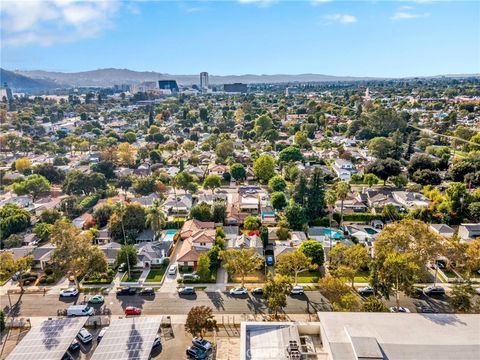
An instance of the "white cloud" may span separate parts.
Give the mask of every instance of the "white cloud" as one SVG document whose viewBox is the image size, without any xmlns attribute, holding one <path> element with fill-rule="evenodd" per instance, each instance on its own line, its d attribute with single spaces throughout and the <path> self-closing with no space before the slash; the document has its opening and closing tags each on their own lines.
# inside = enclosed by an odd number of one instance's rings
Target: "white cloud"
<svg viewBox="0 0 480 360">
<path fill-rule="evenodd" d="M 44 46 L 48 46 L 58 43 L 69 42 L 96 36 L 103 30 L 111 25 L 110 20 L 117 11 L 120 5 L 117 0 L 82 0 L 27 0 L 23 1 L 15 0 L 3 0 L 0 8 L 2 39 L 3 46 L 22 46 L 30 44 L 38 44 Z"/>
<path fill-rule="evenodd" d="M 241 4 L 254 4 L 261 7 L 267 7 L 271 5 L 277 1 L 278 0 L 239 0 L 237 1 Z"/>
<path fill-rule="evenodd" d="M 390 18 L 393 20 L 408 20 L 412 19 L 428 17 L 429 15 L 428 13 L 418 14 L 420 13 L 415 13 L 404 11 L 398 11 Z"/>
<path fill-rule="evenodd" d="M 324 19 L 329 21 L 330 23 L 333 22 L 337 22 L 345 24 L 348 24 L 357 22 L 357 18 L 355 16 L 347 14 L 332 14 L 324 16 Z"/>
<path fill-rule="evenodd" d="M 315 6 L 318 5 L 319 5 L 333 1 L 331 0 L 310 0 L 311 4 Z"/>
</svg>

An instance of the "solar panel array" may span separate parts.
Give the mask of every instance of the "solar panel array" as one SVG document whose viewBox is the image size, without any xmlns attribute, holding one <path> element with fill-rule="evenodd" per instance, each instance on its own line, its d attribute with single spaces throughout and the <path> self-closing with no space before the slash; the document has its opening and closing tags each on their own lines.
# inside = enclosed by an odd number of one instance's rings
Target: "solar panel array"
<svg viewBox="0 0 480 360">
<path fill-rule="evenodd" d="M 155 338 L 158 333 L 161 323 L 161 317 L 155 316 L 147 317 L 133 317 L 113 320 L 90 360 L 148 360 L 149 358 L 153 343 Z"/>
<path fill-rule="evenodd" d="M 68 318 L 43 321 L 40 325 L 34 326 L 14 349 L 7 358 L 7 360 L 60 360 L 80 330 L 85 324 L 87 317 L 80 317 L 78 318 Z"/>
</svg>

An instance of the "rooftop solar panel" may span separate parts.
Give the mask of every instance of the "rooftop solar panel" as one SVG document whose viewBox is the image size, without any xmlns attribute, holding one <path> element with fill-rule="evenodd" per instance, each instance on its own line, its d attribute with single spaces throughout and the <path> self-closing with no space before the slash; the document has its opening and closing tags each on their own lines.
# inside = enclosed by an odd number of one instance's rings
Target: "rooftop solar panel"
<svg viewBox="0 0 480 360">
<path fill-rule="evenodd" d="M 78 318 L 68 318 L 43 321 L 40 325 L 34 326 L 14 349 L 7 358 L 7 360 L 59 360 L 64 354 L 79 331 L 85 324 L 87 317 L 80 317 Z"/>
<path fill-rule="evenodd" d="M 151 316 L 147 317 L 135 317 L 112 320 L 109 327 L 90 360 L 148 360 L 149 358 L 153 343 L 161 324 L 161 317 L 157 316 Z"/>
</svg>

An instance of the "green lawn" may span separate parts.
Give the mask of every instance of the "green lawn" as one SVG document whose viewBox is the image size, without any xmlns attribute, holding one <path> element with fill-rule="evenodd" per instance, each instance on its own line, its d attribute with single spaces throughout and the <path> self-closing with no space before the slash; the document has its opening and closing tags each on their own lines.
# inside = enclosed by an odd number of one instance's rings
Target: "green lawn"
<svg viewBox="0 0 480 360">
<path fill-rule="evenodd" d="M 141 271 L 131 271 L 131 276 L 129 280 L 128 277 L 128 271 L 127 273 L 126 271 L 121 280 L 121 282 L 137 282 L 139 279 L 142 273 Z"/>
<path fill-rule="evenodd" d="M 369 271 L 359 271 L 356 275 L 354 279 L 355 282 L 365 283 L 369 282 L 369 275 L 370 277 Z"/>
<path fill-rule="evenodd" d="M 321 276 L 321 272 L 318 270 L 314 271 L 307 271 L 303 272 L 298 275 L 298 283 L 317 283 L 319 280 Z"/>
<path fill-rule="evenodd" d="M 167 266 L 162 266 L 158 268 L 153 268 L 150 270 L 146 279 L 145 282 L 160 282 L 162 279 L 165 272 L 167 268 Z"/>
</svg>

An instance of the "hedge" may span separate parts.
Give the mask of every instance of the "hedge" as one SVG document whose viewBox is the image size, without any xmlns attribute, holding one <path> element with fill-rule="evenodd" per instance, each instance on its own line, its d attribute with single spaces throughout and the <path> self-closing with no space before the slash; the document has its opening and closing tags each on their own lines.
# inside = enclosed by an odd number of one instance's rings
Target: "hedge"
<svg viewBox="0 0 480 360">
<path fill-rule="evenodd" d="M 382 220 L 383 218 L 384 217 L 380 214 L 364 213 L 355 213 L 351 214 L 344 214 L 343 219 L 343 221 L 351 221 L 356 222 L 354 221 L 363 222 L 369 222 L 373 220 Z M 334 212 L 333 217 L 337 222 L 340 222 L 341 217 L 339 213 L 335 213 Z"/>
<path fill-rule="evenodd" d="M 185 222 L 186 221 L 182 219 L 182 220 L 167 221 L 165 225 L 165 228 L 170 229 L 180 229 L 183 225 Z"/>
<path fill-rule="evenodd" d="M 95 193 L 95 194 L 87 196 L 79 203 L 78 208 L 82 211 L 88 210 L 89 209 L 93 207 L 98 202 L 101 197 L 100 194 Z"/>
</svg>

